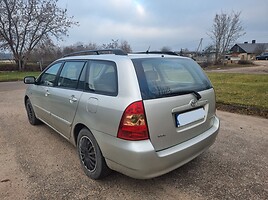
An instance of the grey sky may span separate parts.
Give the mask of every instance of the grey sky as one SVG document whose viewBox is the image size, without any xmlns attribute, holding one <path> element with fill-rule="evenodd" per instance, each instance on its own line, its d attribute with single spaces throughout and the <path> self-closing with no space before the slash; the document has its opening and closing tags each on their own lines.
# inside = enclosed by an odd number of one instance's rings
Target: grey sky
<svg viewBox="0 0 268 200">
<path fill-rule="evenodd" d="M 246 33 L 246 35 L 240 38 L 237 42 L 242 42 L 246 41 L 251 42 L 254 38 L 258 42 L 268 42 L 268 0 L 194 0 L 98 0 L 59 0 L 59 6 L 63 8 L 67 8 L 69 15 L 74 16 L 75 21 L 79 22 L 80 26 L 70 29 L 69 35 L 61 45 L 69 45 L 79 42 L 88 43 L 90 42 L 99 44 L 108 43 L 113 39 L 125 40 L 128 41 L 134 51 L 146 50 L 150 46 L 152 50 L 160 50 L 163 46 L 167 46 L 174 50 L 178 50 L 182 48 L 186 48 L 193 50 L 197 48 L 200 38 L 204 38 L 202 47 L 205 47 L 212 42 L 207 34 L 212 27 L 213 19 L 216 13 L 237 11 L 241 11 L 240 17 Z"/>
</svg>

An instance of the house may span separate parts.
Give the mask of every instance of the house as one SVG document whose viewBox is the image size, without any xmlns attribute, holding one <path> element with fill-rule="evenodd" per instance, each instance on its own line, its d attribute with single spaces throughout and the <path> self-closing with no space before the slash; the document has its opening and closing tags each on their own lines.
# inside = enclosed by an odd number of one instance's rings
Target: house
<svg viewBox="0 0 268 200">
<path fill-rule="evenodd" d="M 232 57 L 237 57 L 241 60 L 251 60 L 255 59 L 256 55 L 258 55 L 264 52 L 268 51 L 268 43 L 256 43 L 256 40 L 252 40 L 252 43 L 245 42 L 243 43 L 238 43 L 236 44 L 230 49 L 232 53 L 231 54 Z"/>
</svg>

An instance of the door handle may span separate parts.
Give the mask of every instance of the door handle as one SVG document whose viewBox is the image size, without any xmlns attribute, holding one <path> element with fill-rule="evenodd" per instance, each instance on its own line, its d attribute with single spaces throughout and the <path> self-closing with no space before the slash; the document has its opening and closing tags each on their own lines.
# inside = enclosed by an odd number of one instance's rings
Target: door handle
<svg viewBox="0 0 268 200">
<path fill-rule="evenodd" d="M 74 96 L 76 95 L 72 95 L 69 99 L 69 102 L 72 103 L 77 102 L 78 99 Z"/>
<path fill-rule="evenodd" d="M 46 97 L 50 95 L 49 90 L 47 88 L 45 94 Z"/>
</svg>

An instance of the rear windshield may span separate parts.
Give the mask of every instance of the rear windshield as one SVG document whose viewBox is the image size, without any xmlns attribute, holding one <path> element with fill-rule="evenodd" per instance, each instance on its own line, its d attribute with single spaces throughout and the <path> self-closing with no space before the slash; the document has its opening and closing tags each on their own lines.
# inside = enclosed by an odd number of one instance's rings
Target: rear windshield
<svg viewBox="0 0 268 200">
<path fill-rule="evenodd" d="M 132 59 L 137 75 L 142 96 L 143 99 L 151 99 L 177 95 L 190 93 L 210 89 L 212 86 L 210 82 L 199 65 L 194 61 L 190 59 L 178 58 L 144 58 L 142 59 Z"/>
</svg>

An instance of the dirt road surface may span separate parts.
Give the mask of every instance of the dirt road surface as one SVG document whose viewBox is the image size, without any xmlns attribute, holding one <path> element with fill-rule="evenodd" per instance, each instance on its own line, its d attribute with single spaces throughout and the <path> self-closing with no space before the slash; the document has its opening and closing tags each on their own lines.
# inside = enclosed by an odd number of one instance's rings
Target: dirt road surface
<svg viewBox="0 0 268 200">
<path fill-rule="evenodd" d="M 221 129 L 215 144 L 207 151 L 193 161 L 170 173 L 150 180 L 136 180 L 115 172 L 105 179 L 100 181 L 94 181 L 86 177 L 80 166 L 76 149 L 64 139 L 45 125 L 32 126 L 28 123 L 23 103 L 24 87 L 21 82 L 7 84 L 0 82 L 0 199 L 96 199 L 100 200 L 109 199 L 147 199 L 151 200 L 156 199 L 239 199 L 267 199 L 268 195 L 268 123 L 267 119 L 221 112 L 216 112 L 221 120 Z"/>
<path fill-rule="evenodd" d="M 218 69 L 208 70 L 206 71 L 215 72 L 233 73 L 254 74 L 268 74 L 268 60 L 258 60 L 253 62 L 254 64 L 254 66 L 246 67 L 237 67 L 230 69 Z"/>
</svg>

